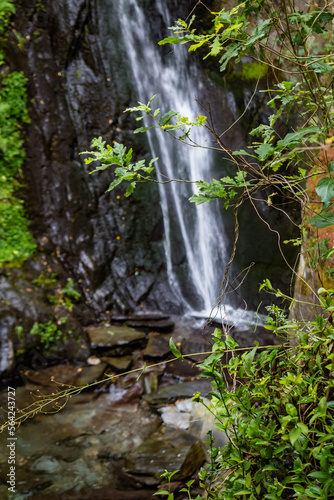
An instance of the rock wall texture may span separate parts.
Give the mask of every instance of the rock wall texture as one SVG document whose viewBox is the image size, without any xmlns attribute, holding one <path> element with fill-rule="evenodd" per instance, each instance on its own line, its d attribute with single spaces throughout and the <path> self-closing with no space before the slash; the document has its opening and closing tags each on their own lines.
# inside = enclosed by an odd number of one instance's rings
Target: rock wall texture
<svg viewBox="0 0 334 500">
<path fill-rule="evenodd" d="M 107 141 L 126 142 L 135 126 L 123 112 L 128 105 L 136 101 L 129 76 L 129 69 L 117 37 L 118 26 L 112 22 L 117 3 L 103 0 L 74 0 L 37 2 L 30 0 L 18 3 L 14 29 L 24 37 L 24 44 L 12 44 L 10 57 L 13 68 L 23 70 L 29 79 L 30 113 L 32 121 L 27 132 L 27 158 L 25 173 L 28 185 L 30 215 L 33 220 L 32 229 L 41 247 L 48 251 L 54 251 L 63 264 L 79 282 L 88 302 L 97 310 L 113 310 L 124 311 L 138 307 L 143 301 L 152 308 L 167 308 L 175 312 L 181 309 L 175 304 L 166 277 L 164 250 L 162 241 L 163 225 L 157 190 L 148 186 L 138 192 L 130 201 L 123 198 L 123 190 L 112 197 L 104 193 L 111 180 L 110 174 L 90 175 L 78 153 L 87 149 L 93 137 L 101 135 Z M 143 155 L 149 151 L 145 138 L 138 140 L 131 136 L 131 141 L 138 155 Z M 153 2 L 147 2 L 148 15 L 154 16 Z M 163 20 L 157 19 L 151 26 L 159 26 Z"/>
</svg>

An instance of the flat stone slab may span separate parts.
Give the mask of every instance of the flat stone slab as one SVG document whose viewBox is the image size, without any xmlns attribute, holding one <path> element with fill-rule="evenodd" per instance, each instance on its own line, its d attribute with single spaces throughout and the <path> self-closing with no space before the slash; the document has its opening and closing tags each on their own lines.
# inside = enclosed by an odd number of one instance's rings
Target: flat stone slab
<svg viewBox="0 0 334 500">
<path fill-rule="evenodd" d="M 150 336 L 146 347 L 143 352 L 144 357 L 157 358 L 162 358 L 166 356 L 170 353 L 169 342 L 165 338 L 158 335 L 156 336 Z"/>
<path fill-rule="evenodd" d="M 173 321 L 168 319 L 154 320 L 140 319 L 135 320 L 127 321 L 127 325 L 133 328 L 144 328 L 149 331 L 154 331 L 158 332 L 165 333 L 173 331 L 175 325 Z"/>
<path fill-rule="evenodd" d="M 125 371 L 130 367 L 132 360 L 132 356 L 115 357 L 103 356 L 101 360 L 106 363 L 110 366 L 115 370 L 120 372 Z"/>
<path fill-rule="evenodd" d="M 105 363 L 99 363 L 98 365 L 78 367 L 79 366 L 65 365 L 58 365 L 41 370 L 35 371 L 25 371 L 25 377 L 34 384 L 44 386 L 52 386 L 55 390 L 56 386 L 54 383 L 77 386 L 85 385 L 93 382 L 102 376 L 105 371 L 107 364 Z"/>
<path fill-rule="evenodd" d="M 181 383 L 174 385 L 167 386 L 160 388 L 155 392 L 143 396 L 143 399 L 149 404 L 156 407 L 161 406 L 169 402 L 173 402 L 178 399 L 185 398 L 191 398 L 195 393 L 200 392 L 202 396 L 207 396 L 212 389 L 212 386 L 209 380 L 200 379 Z"/>
<path fill-rule="evenodd" d="M 120 322 L 135 321 L 139 320 L 144 321 L 165 320 L 167 320 L 171 317 L 168 315 L 158 311 L 156 312 L 147 312 L 139 313 L 128 315 L 124 315 L 112 316 L 111 318 L 112 322 Z"/>
<path fill-rule="evenodd" d="M 146 334 L 138 331 L 132 328 L 126 326 L 112 325 L 102 325 L 100 326 L 95 326 L 86 328 L 91 344 L 92 348 L 100 347 L 105 348 L 110 348 L 110 347 L 123 345 L 135 342 L 146 338 Z"/>
</svg>

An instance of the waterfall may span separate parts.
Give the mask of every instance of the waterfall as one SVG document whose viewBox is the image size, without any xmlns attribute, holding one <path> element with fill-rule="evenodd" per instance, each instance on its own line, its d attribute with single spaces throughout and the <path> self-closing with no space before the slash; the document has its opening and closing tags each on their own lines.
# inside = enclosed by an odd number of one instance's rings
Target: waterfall
<svg viewBox="0 0 334 500">
<path fill-rule="evenodd" d="M 222 205 L 217 201 L 197 207 L 187 200 L 197 190 L 194 184 L 174 182 L 166 185 L 159 185 L 164 222 L 166 260 L 169 281 L 174 291 L 190 312 L 205 316 L 209 315 L 212 308 L 217 302 L 227 260 L 226 251 L 226 239 L 222 217 Z M 170 110 L 176 111 L 192 119 L 204 112 L 194 99 L 205 92 L 195 59 L 189 60 L 187 52 L 183 46 L 177 46 L 171 50 L 173 54 L 165 57 L 161 48 L 152 39 L 152 27 L 138 0 L 119 0 L 117 12 L 124 51 L 124 56 L 131 68 L 138 101 L 147 102 L 154 94 L 158 94 L 153 103 L 165 113 Z M 213 161 L 211 152 L 206 149 L 190 147 L 182 144 L 160 130 L 151 130 L 148 136 L 152 157 L 159 157 L 159 161 L 155 164 L 160 179 L 165 180 L 159 173 L 170 178 L 211 181 L 212 175 Z M 174 22 L 169 13 L 166 1 L 156 0 L 156 9 L 169 27 Z M 204 128 L 198 127 L 192 138 L 199 144 L 207 146 L 212 145 L 210 136 Z M 134 101 L 131 106 L 137 105 Z"/>
</svg>

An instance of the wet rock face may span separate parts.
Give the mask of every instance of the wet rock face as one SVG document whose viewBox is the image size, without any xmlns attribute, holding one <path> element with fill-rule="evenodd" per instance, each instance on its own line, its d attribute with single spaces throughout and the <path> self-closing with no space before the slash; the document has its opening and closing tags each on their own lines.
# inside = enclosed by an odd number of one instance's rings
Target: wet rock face
<svg viewBox="0 0 334 500">
<path fill-rule="evenodd" d="M 132 147 L 140 157 L 148 152 L 147 138 L 131 136 L 135 125 L 123 111 L 127 107 L 134 104 L 139 96 L 134 95 L 131 72 L 119 41 L 115 11 L 117 3 L 104 0 L 48 0 L 41 3 L 30 0 L 18 3 L 14 27 L 26 39 L 22 50 L 13 44 L 10 48 L 10 60 L 13 69 L 23 70 L 29 79 L 30 110 L 31 122 L 27 131 L 27 158 L 25 173 L 29 188 L 29 208 L 33 221 L 32 230 L 43 247 L 42 237 L 46 235 L 50 251 L 55 251 L 67 269 L 82 285 L 82 290 L 90 304 L 99 312 L 107 310 L 118 312 L 133 310 L 143 302 L 153 308 L 159 307 L 174 312 L 180 311 L 180 306 L 175 303 L 167 281 L 163 242 L 163 224 L 158 193 L 156 187 L 146 186 L 128 201 L 123 198 L 123 188 L 111 196 L 105 192 L 112 178 L 110 173 L 89 176 L 90 167 L 85 167 L 78 153 L 90 148 L 91 138 L 101 135 L 107 142 L 118 141 Z M 148 14 L 154 16 L 154 6 L 151 1 Z"/>
</svg>

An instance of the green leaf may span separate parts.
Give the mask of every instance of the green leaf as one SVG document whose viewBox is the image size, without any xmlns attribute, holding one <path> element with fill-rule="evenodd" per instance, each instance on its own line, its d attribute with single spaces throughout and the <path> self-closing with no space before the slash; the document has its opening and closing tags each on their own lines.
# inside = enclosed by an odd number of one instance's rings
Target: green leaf
<svg viewBox="0 0 334 500">
<path fill-rule="evenodd" d="M 207 203 L 215 199 L 210 196 L 198 194 L 199 195 L 195 194 L 189 198 L 189 201 L 196 204 L 196 205 L 200 205 L 204 203 Z"/>
<path fill-rule="evenodd" d="M 297 408 L 293 405 L 289 403 L 287 403 L 286 406 L 286 410 L 288 414 L 289 415 L 293 417 L 297 416 L 298 415 Z"/>
<path fill-rule="evenodd" d="M 254 158 L 255 158 L 257 157 L 253 155 L 242 149 L 243 150 L 233 151 L 233 155 L 243 155 L 250 156 Z"/>
<path fill-rule="evenodd" d="M 334 213 L 329 212 L 325 212 L 321 214 L 318 214 L 313 217 L 308 221 L 312 226 L 317 228 L 320 229 L 328 227 L 334 224 Z"/>
<path fill-rule="evenodd" d="M 327 177 L 320 179 L 317 185 L 316 189 L 315 189 L 319 197 L 324 204 L 324 205 L 328 205 L 331 201 L 334 196 L 334 179 Z"/>
<path fill-rule="evenodd" d="M 169 346 L 172 353 L 175 357 L 182 360 L 183 362 L 184 358 L 181 353 L 177 348 L 175 344 L 172 339 L 171 337 L 169 341 Z"/>
<path fill-rule="evenodd" d="M 261 470 L 264 471 L 274 471 L 278 470 L 277 468 L 271 465 L 267 465 Z"/>
<path fill-rule="evenodd" d="M 110 192 L 112 190 L 123 181 L 119 180 L 121 179 L 115 179 L 109 186 L 109 187 L 106 192 Z"/>
<path fill-rule="evenodd" d="M 142 127 L 135 129 L 133 133 L 135 134 L 139 133 L 143 133 L 151 129 L 156 128 L 158 127 L 148 126 L 146 127 Z"/>
<path fill-rule="evenodd" d="M 168 37 L 158 42 L 159 45 L 164 45 L 169 43 L 173 44 L 177 44 L 181 42 L 182 40 L 182 38 L 176 37 Z"/>
<path fill-rule="evenodd" d="M 312 126 L 314 127 L 308 127 L 300 129 L 296 132 L 287 134 L 284 139 L 280 140 L 277 144 L 284 147 L 294 148 L 296 146 L 304 142 L 302 140 L 306 135 L 311 134 L 317 134 L 321 133 L 321 129 L 317 126 Z"/>
<path fill-rule="evenodd" d="M 219 53 L 222 47 L 219 36 L 216 36 L 212 45 L 211 46 L 211 50 L 210 55 L 215 56 L 217 56 Z"/>
<path fill-rule="evenodd" d="M 226 337 L 225 342 L 228 349 L 233 349 L 238 346 L 238 344 L 233 338 L 228 335 L 226 335 Z"/>
<path fill-rule="evenodd" d="M 309 472 L 308 476 L 317 479 L 321 481 L 319 482 L 322 482 L 330 478 L 330 475 L 327 473 L 320 471 L 315 471 L 310 473 Z"/>
<path fill-rule="evenodd" d="M 253 151 L 259 156 L 260 161 L 264 161 L 268 156 L 271 156 L 274 151 L 274 147 L 269 144 L 263 144 Z"/>
<path fill-rule="evenodd" d="M 125 196 L 128 197 L 133 193 L 136 186 L 136 182 L 132 182 L 127 188 L 126 191 Z"/>
<path fill-rule="evenodd" d="M 249 376 L 251 373 L 251 366 L 253 362 L 257 349 L 257 347 L 254 347 L 251 352 L 248 353 L 245 357 L 243 364 L 245 371 Z"/>
<path fill-rule="evenodd" d="M 289 438 L 292 445 L 294 445 L 294 444 L 299 437 L 302 433 L 302 430 L 300 428 L 296 427 L 292 429 L 289 434 Z"/>
<path fill-rule="evenodd" d="M 332 72 L 334 68 L 331 66 L 327 64 L 326 64 L 322 61 L 318 61 L 311 64 L 311 68 L 317 73 L 324 73 L 322 74 L 330 73 Z"/>
<path fill-rule="evenodd" d="M 225 70 L 230 59 L 235 58 L 239 53 L 242 47 L 243 46 L 239 43 L 233 43 L 229 45 L 228 46 L 220 60 L 221 68 L 220 66 L 220 71 L 225 71 Z"/>
<path fill-rule="evenodd" d="M 129 181 L 133 179 L 134 175 L 134 173 L 125 168 L 121 167 L 117 167 L 115 170 L 115 173 L 120 180 L 123 181 Z"/>
<path fill-rule="evenodd" d="M 308 429 L 307 425 L 303 424 L 305 423 L 299 422 L 296 425 L 297 427 L 301 429 L 302 433 L 306 435 L 307 434 L 309 433 L 309 429 Z"/>
</svg>

